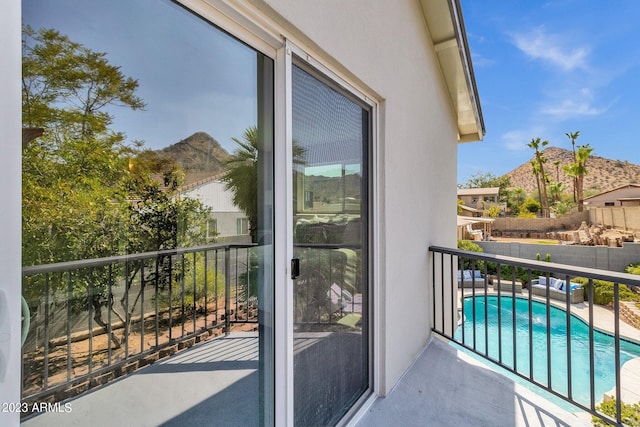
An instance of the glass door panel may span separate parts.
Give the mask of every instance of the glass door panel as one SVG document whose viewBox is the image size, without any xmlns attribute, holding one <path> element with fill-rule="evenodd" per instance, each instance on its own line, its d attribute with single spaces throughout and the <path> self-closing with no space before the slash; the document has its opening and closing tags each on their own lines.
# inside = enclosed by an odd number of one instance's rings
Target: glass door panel
<svg viewBox="0 0 640 427">
<path fill-rule="evenodd" d="M 299 276 L 294 281 L 294 418 L 297 426 L 335 425 L 368 389 L 370 384 L 369 355 L 369 328 L 368 227 L 369 221 L 368 198 L 368 159 L 370 110 L 344 92 L 326 83 L 311 70 L 294 64 L 292 73 L 293 183 L 293 256 L 299 260 Z"/>
<path fill-rule="evenodd" d="M 74 396 L 72 413 L 37 415 L 39 425 L 89 425 L 95 419 L 117 425 L 274 425 L 273 274 L 273 60 L 173 1 L 89 0 L 23 0 L 22 5 L 23 29 L 23 175 L 23 295 L 30 314 L 22 351 L 22 396 L 24 403 L 55 402 Z M 98 384 L 105 387 L 83 393 Z"/>
</svg>

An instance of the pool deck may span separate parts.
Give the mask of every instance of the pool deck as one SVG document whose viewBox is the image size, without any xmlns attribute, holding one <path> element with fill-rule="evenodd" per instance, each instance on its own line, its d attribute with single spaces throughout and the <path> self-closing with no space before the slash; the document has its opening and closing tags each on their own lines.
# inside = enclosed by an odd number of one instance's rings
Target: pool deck
<svg viewBox="0 0 640 427">
<path fill-rule="evenodd" d="M 622 368 L 621 373 L 621 393 L 622 401 L 626 403 L 631 403 L 640 402 L 640 358 L 635 358 L 625 363 Z M 593 304 L 593 320 L 595 328 L 613 334 L 615 329 L 615 320 L 613 308 Z M 640 329 L 634 327 L 620 319 L 620 337 L 628 339 L 640 343 Z M 570 312 L 583 320 L 587 323 L 589 322 L 589 305 L 587 301 L 582 303 L 571 304 Z M 566 306 L 564 302 L 551 299 L 550 303 L 555 306 L 564 310 Z M 528 289 L 522 289 L 522 292 L 516 292 L 516 297 L 528 298 Z M 532 295 L 532 300 L 541 302 L 545 302 L 545 298 L 540 296 Z M 490 286 L 487 291 L 487 295 L 496 295 L 498 291 L 494 291 Z M 484 295 L 484 289 L 476 288 L 476 295 Z M 509 297 L 513 294 L 508 291 L 502 291 L 500 295 Z M 615 388 L 604 394 L 615 397 Z M 465 289 L 464 292 L 465 297 L 471 296 L 471 289 Z M 460 290 L 457 291 L 460 298 L 462 296 Z"/>
</svg>

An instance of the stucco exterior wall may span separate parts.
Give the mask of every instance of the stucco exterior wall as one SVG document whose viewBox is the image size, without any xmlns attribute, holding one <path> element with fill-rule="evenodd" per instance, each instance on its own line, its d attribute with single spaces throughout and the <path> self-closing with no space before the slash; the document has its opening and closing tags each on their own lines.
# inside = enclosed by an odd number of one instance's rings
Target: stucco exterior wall
<svg viewBox="0 0 640 427">
<path fill-rule="evenodd" d="M 379 208 L 374 214 L 379 225 L 379 234 L 374 236 L 378 257 L 373 267 L 378 276 L 380 306 L 375 319 L 381 323 L 382 335 L 378 341 L 383 369 L 381 392 L 387 393 L 415 359 L 430 337 L 431 306 L 428 293 L 429 268 L 427 247 L 431 244 L 455 247 L 456 168 L 457 142 L 456 124 L 443 83 L 420 4 L 415 1 L 268 0 L 268 4 L 287 21 L 296 24 L 290 28 L 326 54 L 326 58 L 352 75 L 377 94 L 380 105 L 378 129 L 377 201 Z"/>
<path fill-rule="evenodd" d="M 590 208 L 597 207 L 602 207 L 606 206 L 606 203 L 613 203 L 613 206 L 621 206 L 625 204 L 619 199 L 640 198 L 640 186 L 634 185 L 623 187 L 600 194 L 589 198 L 585 200 L 585 205 Z M 628 200 L 625 205 L 630 205 Z"/>
</svg>

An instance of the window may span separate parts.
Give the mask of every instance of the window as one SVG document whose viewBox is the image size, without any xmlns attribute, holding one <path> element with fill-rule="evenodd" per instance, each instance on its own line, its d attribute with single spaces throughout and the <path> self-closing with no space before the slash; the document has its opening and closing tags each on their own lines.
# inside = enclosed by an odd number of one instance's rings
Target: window
<svg viewBox="0 0 640 427">
<path fill-rule="evenodd" d="M 215 218 L 211 218 L 207 220 L 206 229 L 206 237 L 208 242 L 214 240 L 218 236 L 217 219 Z"/>
<path fill-rule="evenodd" d="M 240 235 L 245 235 L 249 234 L 249 228 L 248 219 L 246 218 L 237 218 L 236 220 L 236 224 L 237 234 Z"/>
</svg>

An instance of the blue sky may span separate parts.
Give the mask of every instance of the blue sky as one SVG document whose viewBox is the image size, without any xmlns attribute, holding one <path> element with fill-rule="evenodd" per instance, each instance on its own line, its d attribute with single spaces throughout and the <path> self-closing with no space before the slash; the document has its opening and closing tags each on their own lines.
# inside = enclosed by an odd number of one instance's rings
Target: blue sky
<svg viewBox="0 0 640 427">
<path fill-rule="evenodd" d="M 139 83 L 137 94 L 147 103 L 143 112 L 115 106 L 108 108 L 114 119 L 111 129 L 125 133 L 128 141 L 145 141 L 145 147 L 156 149 L 176 143 L 196 132 L 203 131 L 214 137 L 231 153 L 237 146 L 230 138 L 241 136 L 245 129 L 257 123 L 257 57 L 254 51 L 169 1 L 88 0 L 22 0 L 23 22 L 34 28 L 54 28 L 71 39 L 96 52 L 105 52 L 110 63 L 121 68 L 124 75 L 137 79 Z"/>
<path fill-rule="evenodd" d="M 463 13 L 487 132 L 483 142 L 458 145 L 458 182 L 462 184 L 474 173 L 487 172 L 499 176 L 528 161 L 534 153 L 525 145 L 537 137 L 549 141 L 549 145 L 570 149 L 571 143 L 564 133 L 580 131 L 577 145 L 590 144 L 594 149 L 594 155 L 640 164 L 640 139 L 635 131 L 640 119 L 640 0 L 598 1 L 594 0 L 524 1 L 490 0 L 461 0 Z"/>
</svg>

